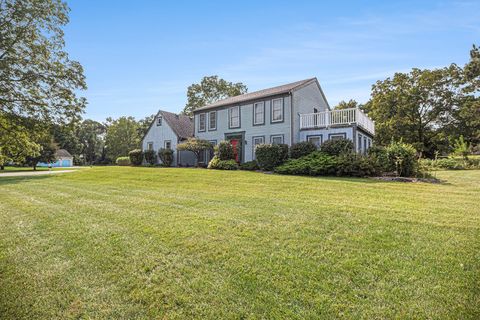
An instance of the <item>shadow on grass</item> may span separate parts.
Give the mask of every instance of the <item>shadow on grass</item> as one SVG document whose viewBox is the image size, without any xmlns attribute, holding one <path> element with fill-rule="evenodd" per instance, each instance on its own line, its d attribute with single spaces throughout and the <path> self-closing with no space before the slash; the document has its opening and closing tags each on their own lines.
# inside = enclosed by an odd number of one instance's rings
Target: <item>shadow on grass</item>
<svg viewBox="0 0 480 320">
<path fill-rule="evenodd" d="M 27 183 L 34 180 L 41 180 L 51 178 L 53 177 L 50 175 L 41 175 L 35 176 L 37 175 L 33 175 L 31 176 L 18 176 L 0 177 L 0 187 L 6 185 L 23 183 Z"/>
</svg>

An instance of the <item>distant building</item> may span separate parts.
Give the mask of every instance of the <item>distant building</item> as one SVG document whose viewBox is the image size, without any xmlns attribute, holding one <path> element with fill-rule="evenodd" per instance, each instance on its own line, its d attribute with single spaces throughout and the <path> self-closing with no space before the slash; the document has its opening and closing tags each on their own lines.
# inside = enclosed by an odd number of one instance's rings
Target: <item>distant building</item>
<svg viewBox="0 0 480 320">
<path fill-rule="evenodd" d="M 67 150 L 63 149 L 58 149 L 55 155 L 57 160 L 56 162 L 50 164 L 41 162 L 36 165 L 39 167 L 49 167 L 47 166 L 56 167 L 72 167 L 73 165 L 73 157 Z"/>
</svg>

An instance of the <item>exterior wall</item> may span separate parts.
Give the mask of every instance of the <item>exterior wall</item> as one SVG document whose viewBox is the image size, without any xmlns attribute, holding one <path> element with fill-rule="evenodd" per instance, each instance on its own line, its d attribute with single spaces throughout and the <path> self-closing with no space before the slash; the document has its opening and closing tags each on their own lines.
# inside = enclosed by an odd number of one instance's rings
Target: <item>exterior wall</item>
<svg viewBox="0 0 480 320">
<path fill-rule="evenodd" d="M 175 155 L 175 156 L 178 160 L 179 161 L 174 163 L 177 165 L 180 166 L 194 166 L 196 162 L 196 159 L 195 154 L 189 151 L 177 151 Z"/>
<path fill-rule="evenodd" d="M 171 148 L 174 152 L 174 157 L 173 164 L 175 167 L 178 163 L 179 157 L 179 152 L 175 151 L 178 144 L 178 137 L 168 124 L 164 117 L 161 126 L 157 126 L 157 117 L 161 114 L 157 114 L 154 122 L 149 129 L 142 142 L 142 150 L 145 151 L 148 147 L 148 143 L 153 143 L 153 149 L 156 153 L 160 149 L 165 147 L 165 141 L 171 141 Z M 185 155 L 183 151 L 180 157 L 181 162 L 180 164 L 184 166 L 193 166 L 195 163 L 193 154 L 189 155 L 191 152 L 186 153 L 190 153 Z M 160 161 L 157 157 L 157 163 Z"/>
<path fill-rule="evenodd" d="M 60 157 L 62 158 L 58 158 L 56 162 L 50 164 L 52 168 L 53 167 L 69 167 L 73 166 L 73 158 L 71 157 Z M 39 167 L 48 167 L 49 165 L 48 163 L 40 162 L 36 165 Z"/>
<path fill-rule="evenodd" d="M 350 140 L 354 141 L 355 134 L 352 126 L 349 127 L 327 128 L 311 130 L 304 130 L 300 131 L 300 140 L 298 141 L 307 141 L 308 136 L 321 136 L 322 138 L 322 142 L 329 140 L 330 135 L 335 134 L 344 134 L 346 139 L 350 139 Z"/>
<path fill-rule="evenodd" d="M 225 135 L 235 133 L 244 134 L 243 149 L 243 161 L 249 161 L 253 160 L 253 137 L 263 136 L 266 143 L 270 143 L 272 135 L 282 135 L 284 143 L 291 145 L 291 95 L 281 95 L 248 102 L 240 105 L 240 128 L 229 129 L 229 123 L 228 112 L 229 108 L 238 105 L 230 105 L 200 112 L 196 112 L 194 117 L 195 125 L 195 136 L 202 139 L 218 142 L 225 140 Z M 284 118 L 282 122 L 275 123 L 271 123 L 271 104 L 273 99 L 283 98 L 284 112 Z M 265 102 L 265 124 L 261 125 L 253 125 L 253 107 L 256 102 Z M 212 131 L 208 131 L 209 115 L 210 111 L 217 111 L 217 129 Z M 206 130 L 203 132 L 199 132 L 199 114 L 206 113 Z"/>
<path fill-rule="evenodd" d="M 373 136 L 365 131 L 357 127 L 355 131 L 354 129 L 355 135 L 354 146 L 356 151 L 359 153 L 365 153 L 373 144 Z"/>
<path fill-rule="evenodd" d="M 318 112 L 321 112 L 329 110 L 328 103 L 324 97 L 316 81 L 306 86 L 296 90 L 292 93 L 293 105 L 294 109 L 293 116 L 293 142 L 296 143 L 305 140 L 301 140 L 300 125 L 300 114 L 314 113 L 314 108 L 316 108 Z"/>
</svg>

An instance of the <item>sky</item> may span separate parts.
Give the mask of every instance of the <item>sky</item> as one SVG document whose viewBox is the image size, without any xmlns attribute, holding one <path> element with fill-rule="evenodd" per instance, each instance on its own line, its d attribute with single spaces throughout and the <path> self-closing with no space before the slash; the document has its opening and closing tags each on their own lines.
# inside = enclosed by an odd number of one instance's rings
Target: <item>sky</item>
<svg viewBox="0 0 480 320">
<path fill-rule="evenodd" d="M 267 1 L 114 1 L 66 0 L 70 8 L 70 22 L 64 29 L 67 50 L 71 59 L 79 61 L 84 66 L 88 89 L 78 93 L 88 99 L 88 105 L 84 117 L 100 121 L 109 117 L 132 116 L 139 119 L 155 113 L 160 109 L 178 113 L 185 107 L 187 86 L 201 81 L 203 76 L 217 75 L 229 81 L 246 83 L 249 92 L 308 78 L 317 77 L 331 107 L 343 100 L 353 99 L 365 103 L 369 98 L 372 84 L 391 76 L 396 72 L 407 72 L 412 68 L 436 68 L 455 63 L 462 65 L 467 62 L 472 44 L 480 45 L 480 0 L 474 1 Z"/>
</svg>

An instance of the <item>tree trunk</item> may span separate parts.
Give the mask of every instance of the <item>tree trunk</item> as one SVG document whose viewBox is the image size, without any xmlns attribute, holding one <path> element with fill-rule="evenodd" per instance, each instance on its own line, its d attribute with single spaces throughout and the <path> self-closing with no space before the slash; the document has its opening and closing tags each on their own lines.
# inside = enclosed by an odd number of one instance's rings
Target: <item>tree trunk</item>
<svg viewBox="0 0 480 320">
<path fill-rule="evenodd" d="M 37 165 L 35 163 L 33 166 L 33 170 L 36 171 L 36 169 Z"/>
<path fill-rule="evenodd" d="M 1 165 L 0 166 L 0 170 L 4 170 L 5 169 L 3 164 Z"/>
</svg>

